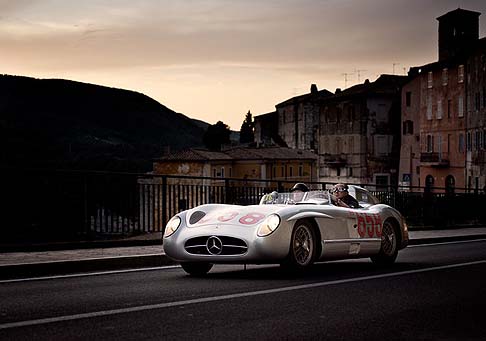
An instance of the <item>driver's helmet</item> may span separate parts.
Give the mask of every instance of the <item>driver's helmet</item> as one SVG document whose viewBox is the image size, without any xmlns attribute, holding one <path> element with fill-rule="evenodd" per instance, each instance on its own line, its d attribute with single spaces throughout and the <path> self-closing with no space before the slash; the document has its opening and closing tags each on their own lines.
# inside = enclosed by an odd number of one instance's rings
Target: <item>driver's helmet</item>
<svg viewBox="0 0 486 341">
<path fill-rule="evenodd" d="M 290 191 L 290 192 L 299 191 L 304 192 L 308 192 L 309 190 L 309 188 L 303 183 L 296 183 L 292 188 Z"/>
</svg>

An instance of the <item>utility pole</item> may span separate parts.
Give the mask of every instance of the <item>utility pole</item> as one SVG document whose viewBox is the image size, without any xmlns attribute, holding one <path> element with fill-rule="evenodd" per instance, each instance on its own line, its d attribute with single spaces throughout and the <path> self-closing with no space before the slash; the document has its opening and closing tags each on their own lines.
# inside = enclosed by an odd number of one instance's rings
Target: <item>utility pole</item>
<svg viewBox="0 0 486 341">
<path fill-rule="evenodd" d="M 361 69 L 355 69 L 355 73 L 357 73 L 358 85 L 360 82 L 360 73 L 364 71 L 368 71 L 367 70 Z"/>
</svg>

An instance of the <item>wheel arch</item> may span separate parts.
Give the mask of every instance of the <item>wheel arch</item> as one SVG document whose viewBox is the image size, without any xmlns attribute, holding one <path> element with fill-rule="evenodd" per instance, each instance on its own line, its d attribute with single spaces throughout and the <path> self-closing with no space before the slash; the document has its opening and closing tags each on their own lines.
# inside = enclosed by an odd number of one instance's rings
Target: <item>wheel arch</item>
<svg viewBox="0 0 486 341">
<path fill-rule="evenodd" d="M 316 240 L 316 246 L 315 244 L 316 250 L 316 260 L 319 259 L 322 252 L 322 236 L 317 222 L 314 217 L 307 217 L 296 220 L 294 227 L 299 223 L 302 222 L 308 222 L 311 226 L 313 230 Z"/>
<path fill-rule="evenodd" d="M 398 221 L 395 217 L 391 216 L 387 218 L 386 218 L 384 222 L 390 222 L 392 225 L 395 231 L 397 238 L 397 247 L 400 248 L 400 246 L 402 243 L 402 237 L 403 239 L 402 233 L 400 227 L 400 225 Z"/>
</svg>

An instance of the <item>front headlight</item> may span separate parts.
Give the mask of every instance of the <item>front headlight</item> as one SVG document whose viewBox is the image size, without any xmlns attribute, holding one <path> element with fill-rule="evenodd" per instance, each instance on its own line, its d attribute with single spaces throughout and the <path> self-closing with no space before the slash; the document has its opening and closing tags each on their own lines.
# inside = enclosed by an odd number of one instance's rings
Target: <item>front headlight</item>
<svg viewBox="0 0 486 341">
<path fill-rule="evenodd" d="M 260 237 L 268 236 L 269 235 L 277 229 L 279 225 L 281 220 L 279 216 L 275 214 L 273 214 L 269 216 L 260 224 L 257 234 Z"/>
<path fill-rule="evenodd" d="M 167 223 L 164 234 L 164 237 L 168 237 L 174 233 L 179 227 L 181 223 L 181 218 L 178 216 L 173 216 L 175 217 L 171 218 L 169 222 Z"/>
</svg>

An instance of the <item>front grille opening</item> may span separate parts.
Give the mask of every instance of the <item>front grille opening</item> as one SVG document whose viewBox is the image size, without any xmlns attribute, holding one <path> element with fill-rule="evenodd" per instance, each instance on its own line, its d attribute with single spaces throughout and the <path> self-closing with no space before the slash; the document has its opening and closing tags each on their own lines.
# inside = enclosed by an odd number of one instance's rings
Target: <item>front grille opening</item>
<svg viewBox="0 0 486 341">
<path fill-rule="evenodd" d="M 246 242 L 240 239 L 232 237 L 222 236 L 217 236 L 221 241 L 223 245 L 221 252 L 218 256 L 229 255 L 241 255 L 246 253 L 248 249 Z M 202 237 L 197 237 L 187 240 L 184 246 L 185 249 L 188 253 L 198 255 L 212 255 L 208 250 L 206 245 L 208 239 L 212 236 L 200 236 Z"/>
</svg>

